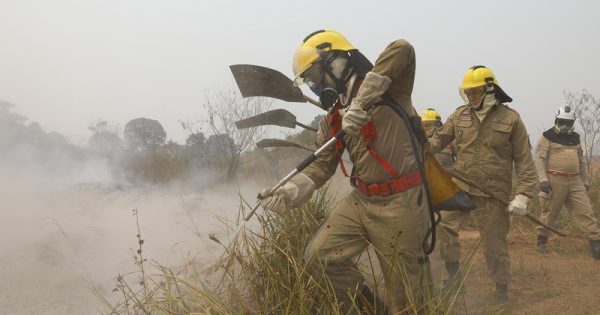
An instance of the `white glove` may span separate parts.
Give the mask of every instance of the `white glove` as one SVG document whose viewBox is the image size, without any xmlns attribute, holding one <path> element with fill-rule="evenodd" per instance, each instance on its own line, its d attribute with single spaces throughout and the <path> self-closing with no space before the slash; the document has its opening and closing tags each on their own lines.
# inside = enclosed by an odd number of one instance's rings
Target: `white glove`
<svg viewBox="0 0 600 315">
<path fill-rule="evenodd" d="M 344 115 L 342 119 L 342 128 L 346 133 L 348 135 L 353 137 L 359 135 L 362 127 L 369 122 L 371 118 L 369 114 L 360 107 L 356 109 L 352 109 L 352 106 L 356 103 L 353 101 L 347 111 Z"/>
<path fill-rule="evenodd" d="M 288 213 L 289 209 L 297 207 L 307 201 L 311 196 L 317 185 L 307 176 L 301 173 L 299 173 L 288 182 L 281 187 L 274 191 L 271 195 L 260 200 L 260 205 L 266 210 L 275 212 L 281 215 Z M 262 190 L 260 194 L 263 196 L 269 195 L 271 191 L 270 187 Z"/>
<path fill-rule="evenodd" d="M 508 209 L 509 213 L 518 215 L 523 216 L 527 214 L 528 213 L 527 206 L 528 203 L 530 198 L 524 195 L 520 194 L 516 195 L 514 199 L 509 203 Z"/>
<path fill-rule="evenodd" d="M 342 118 L 342 129 L 350 136 L 358 136 L 361 128 L 371 119 L 370 114 L 366 111 L 364 109 L 372 104 L 379 99 L 388 88 L 392 81 L 387 76 L 378 74 L 374 72 L 369 72 L 366 75 L 357 93 Z"/>
</svg>

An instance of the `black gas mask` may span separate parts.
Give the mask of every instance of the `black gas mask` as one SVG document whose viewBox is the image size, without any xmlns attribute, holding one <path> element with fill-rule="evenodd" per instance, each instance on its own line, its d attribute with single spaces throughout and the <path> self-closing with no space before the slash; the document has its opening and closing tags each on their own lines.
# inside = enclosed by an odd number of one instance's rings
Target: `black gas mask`
<svg viewBox="0 0 600 315">
<path fill-rule="evenodd" d="M 321 59 L 313 64 L 305 73 L 303 77 L 310 89 L 318 96 L 323 108 L 328 109 L 332 107 L 339 98 L 339 94 L 344 94 L 347 90 L 347 86 L 354 72 L 349 61 L 348 55 L 344 52 L 331 51 L 322 53 Z"/>
<path fill-rule="evenodd" d="M 573 134 L 574 130 L 574 120 L 559 118 L 555 118 L 555 123 L 554 130 L 556 134 L 565 134 L 569 135 Z"/>
</svg>

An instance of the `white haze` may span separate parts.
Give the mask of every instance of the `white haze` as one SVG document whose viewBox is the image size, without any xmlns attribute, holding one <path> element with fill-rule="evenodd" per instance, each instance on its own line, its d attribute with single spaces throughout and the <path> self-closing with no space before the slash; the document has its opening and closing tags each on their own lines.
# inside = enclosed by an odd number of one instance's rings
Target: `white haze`
<svg viewBox="0 0 600 315">
<path fill-rule="evenodd" d="M 600 91 L 596 74 L 599 67 L 600 41 L 597 15 L 600 10 L 600 2 L 545 0 L 517 1 L 379 1 L 375 3 L 360 1 L 325 1 L 307 0 L 300 2 L 260 0 L 250 1 L 218 0 L 195 1 L 129 0 L 52 0 L 0 0 L 0 99 L 16 104 L 17 111 L 38 122 L 47 130 L 59 132 L 76 141 L 90 136 L 86 127 L 100 119 L 123 126 L 131 119 L 142 117 L 160 120 L 171 138 L 181 143 L 187 135 L 180 127 L 179 121 L 207 120 L 203 105 L 205 93 L 235 88 L 228 65 L 246 63 L 268 66 L 291 76 L 291 59 L 302 38 L 314 30 L 326 28 L 340 31 L 372 61 L 391 40 L 404 37 L 414 45 L 417 53 L 417 71 L 413 101 L 417 110 L 435 106 L 445 118 L 462 102 L 456 90 L 466 68 L 476 64 L 483 64 L 493 68 L 503 88 L 515 99 L 511 106 L 519 110 L 534 143 L 543 130 L 552 125 L 555 109 L 564 101 L 563 90 L 577 91 L 586 88 L 597 95 Z M 301 122 L 310 122 L 320 111 L 310 104 L 278 104 L 273 107 L 284 107 L 295 113 Z"/>
<path fill-rule="evenodd" d="M 208 239 L 209 233 L 215 233 L 224 243 L 228 239 L 217 216 L 233 219 L 237 213 L 239 201 L 235 187 L 211 189 L 198 177 L 197 189 L 176 187 L 169 188 L 135 187 L 113 183 L 108 171 L 100 161 L 71 162 L 69 167 L 63 166 L 70 161 L 56 159 L 45 167 L 23 160 L 18 164 L 13 160 L 0 165 L 0 209 L 2 216 L 0 223 L 0 314 L 98 314 L 103 308 L 88 286 L 89 280 L 93 280 L 102 294 L 113 302 L 120 297 L 112 291 L 117 274 L 136 270 L 133 260 L 133 249 L 137 246 L 135 218 L 131 209 L 138 209 L 142 235 L 145 240 L 143 254 L 149 261 L 155 260 L 165 265 L 178 265 L 186 259 L 195 258 L 208 266 L 220 253 L 220 246 Z M 240 191 L 248 197 L 256 194 L 257 187 L 245 186 Z M 16 152 L 3 152 L 5 157 Z"/>
</svg>

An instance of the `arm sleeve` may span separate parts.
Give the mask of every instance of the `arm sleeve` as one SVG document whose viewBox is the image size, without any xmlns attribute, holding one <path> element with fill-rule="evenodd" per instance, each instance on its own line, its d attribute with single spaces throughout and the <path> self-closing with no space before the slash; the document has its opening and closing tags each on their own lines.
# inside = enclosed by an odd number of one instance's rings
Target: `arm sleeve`
<svg viewBox="0 0 600 315">
<path fill-rule="evenodd" d="M 407 113 L 411 116 L 417 115 L 412 105 L 411 93 L 413 89 L 416 65 L 415 51 L 412 45 L 406 40 L 400 39 L 389 44 L 379 56 L 376 61 L 371 71 L 383 76 L 390 78 L 392 82 L 388 90 L 389 95 L 394 98 Z"/>
<path fill-rule="evenodd" d="M 540 182 L 548 181 L 546 173 L 547 158 L 549 150 L 549 142 L 546 138 L 542 136 L 539 141 L 536 147 L 535 154 L 535 164 L 536 168 L 539 178 Z"/>
<path fill-rule="evenodd" d="M 302 173 L 310 178 L 315 184 L 317 189 L 324 185 L 335 173 L 340 156 L 341 153 L 336 152 L 335 146 L 330 146 L 318 155 L 316 160 L 303 170 Z M 323 116 L 320 121 L 320 125 L 317 137 L 316 146 L 319 147 L 326 143 L 330 139 L 329 132 L 329 124 L 326 116 Z"/>
<path fill-rule="evenodd" d="M 435 130 L 433 134 L 429 139 L 430 149 L 432 153 L 437 153 L 443 150 L 446 146 L 454 141 L 455 137 L 454 130 L 454 114 L 447 118 L 447 120 L 443 127 Z M 453 151 L 456 152 L 456 149 L 453 145 Z"/>
<path fill-rule="evenodd" d="M 584 184 L 585 185 L 589 185 L 589 178 L 586 160 L 583 154 L 583 150 L 580 145 L 579 150 L 579 171 L 581 179 Z"/>
<path fill-rule="evenodd" d="M 407 70 L 411 70 L 410 68 L 415 60 L 415 51 L 411 44 L 407 40 L 400 39 L 389 44 L 379 56 L 374 65 L 372 71 L 388 77 L 393 80 L 398 80 L 405 76 Z"/>
<path fill-rule="evenodd" d="M 519 117 L 514 126 L 513 133 L 511 137 L 512 148 L 514 165 L 517 176 L 517 181 L 515 194 L 521 194 L 533 198 L 537 192 L 539 184 L 538 178 L 531 151 L 531 147 L 525 126 Z"/>
</svg>

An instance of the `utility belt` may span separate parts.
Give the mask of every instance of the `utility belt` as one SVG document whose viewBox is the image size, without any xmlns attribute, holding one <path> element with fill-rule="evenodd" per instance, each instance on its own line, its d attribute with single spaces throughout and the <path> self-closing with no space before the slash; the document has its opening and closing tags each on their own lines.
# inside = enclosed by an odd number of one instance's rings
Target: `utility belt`
<svg viewBox="0 0 600 315">
<path fill-rule="evenodd" d="M 546 171 L 547 174 L 552 175 L 560 176 L 569 177 L 579 176 L 579 174 L 567 174 L 555 171 Z"/>
<path fill-rule="evenodd" d="M 403 192 L 409 189 L 417 187 L 422 183 L 421 176 L 418 169 L 414 171 L 401 176 L 378 184 L 366 184 L 358 178 L 354 178 L 352 182 L 353 186 L 357 188 L 362 193 L 368 196 L 388 196 Z"/>
</svg>

